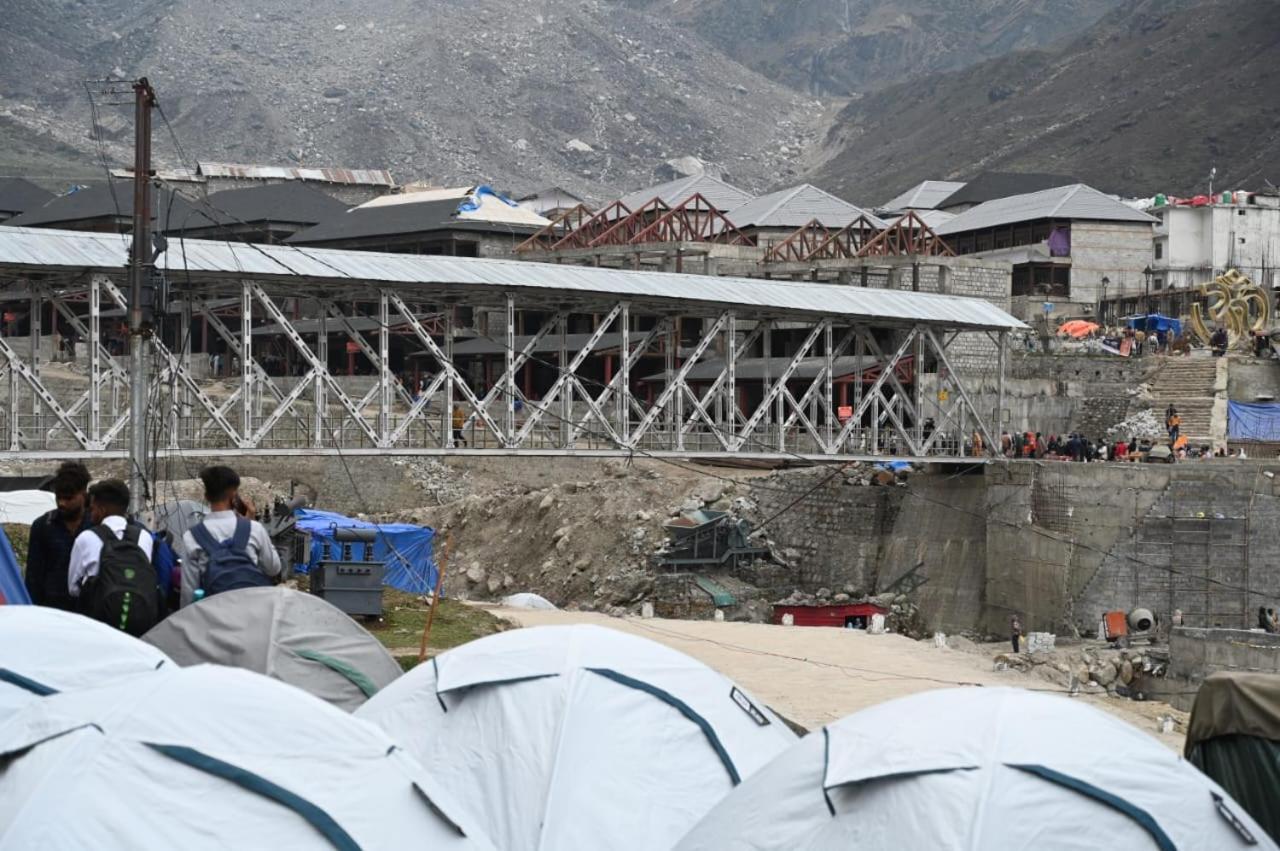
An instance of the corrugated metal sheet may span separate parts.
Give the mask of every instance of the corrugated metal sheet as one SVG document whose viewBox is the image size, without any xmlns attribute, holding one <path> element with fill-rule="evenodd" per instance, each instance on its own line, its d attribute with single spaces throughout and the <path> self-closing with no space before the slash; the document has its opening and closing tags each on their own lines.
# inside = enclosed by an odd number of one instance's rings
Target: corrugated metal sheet
<svg viewBox="0 0 1280 851">
<path fill-rule="evenodd" d="M 495 291 L 530 290 L 642 300 L 692 303 L 719 309 L 736 307 L 775 313 L 871 320 L 932 323 L 954 328 L 1008 330 L 1026 327 L 1000 308 L 983 301 L 952 296 L 812 283 L 618 270 L 531 262 L 244 244 L 201 240 L 171 241 L 169 249 L 157 262 L 162 269 L 231 278 L 298 276 L 320 282 L 353 281 L 397 285 L 460 285 Z M 127 237 L 38 229 L 0 228 L 0 268 L 20 266 L 123 268 L 127 260 Z"/>
<path fill-rule="evenodd" d="M 882 229 L 886 224 L 872 213 L 809 184 L 802 184 L 757 198 L 729 211 L 726 216 L 739 228 L 800 228 L 816 218 L 826 227 L 836 229 L 845 227 L 863 214 Z"/>
<path fill-rule="evenodd" d="M 85 268 L 102 269 L 124 268 L 128 261 L 130 238 L 124 235 L 53 230 L 41 228 L 0 227 L 0 266 L 38 266 L 81 269 Z"/>
<path fill-rule="evenodd" d="M 1075 184 L 989 201 L 969 209 L 934 230 L 941 235 L 955 234 L 1008 224 L 1033 221 L 1050 218 L 1151 223 L 1157 221 L 1153 217 L 1129 207 L 1120 201 L 1084 184 Z"/>
<path fill-rule="evenodd" d="M 929 180 L 925 180 L 882 205 L 882 209 L 891 212 L 904 212 L 910 209 L 922 210 L 935 208 L 940 203 L 966 185 L 964 182 Z"/>
<path fill-rule="evenodd" d="M 623 196 L 620 200 L 629 208 L 634 210 L 656 197 L 660 198 L 669 206 L 674 206 L 695 194 L 701 194 L 713 205 L 722 212 L 738 207 L 751 200 L 754 196 L 744 190 L 709 175 L 696 175 L 641 189 Z"/>
<path fill-rule="evenodd" d="M 199 173 L 207 177 L 250 179 L 300 180 L 352 185 L 396 186 L 395 182 L 389 171 L 376 169 L 357 169 L 290 167 L 208 162 L 201 161 L 197 163 Z"/>
<path fill-rule="evenodd" d="M 925 209 L 916 211 L 919 218 L 930 228 L 936 231 L 941 226 L 954 219 L 957 214 L 935 209 Z"/>
</svg>

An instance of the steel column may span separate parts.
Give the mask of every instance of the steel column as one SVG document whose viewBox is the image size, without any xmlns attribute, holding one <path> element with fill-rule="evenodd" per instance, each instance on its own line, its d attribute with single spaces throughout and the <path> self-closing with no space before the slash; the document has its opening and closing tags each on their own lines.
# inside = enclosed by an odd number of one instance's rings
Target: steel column
<svg viewBox="0 0 1280 851">
<path fill-rule="evenodd" d="M 505 297 L 506 328 L 504 354 L 505 368 L 504 379 L 506 400 L 505 411 L 505 434 L 508 439 L 516 433 L 515 422 L 516 389 L 515 350 L 515 300 L 513 294 L 507 293 Z"/>
<path fill-rule="evenodd" d="M 571 386 L 566 386 L 560 396 L 561 410 L 561 447 L 570 448 L 576 436 L 575 431 L 570 427 L 573 420 L 573 394 Z M 567 342 L 568 313 L 561 313 L 559 328 L 559 356 L 558 363 L 559 371 L 558 380 L 567 375 L 568 365 Z M 545 402 L 552 402 L 554 399 L 544 399 Z"/>
<path fill-rule="evenodd" d="M 89 305 L 89 333 L 86 342 L 90 364 L 89 409 L 89 438 L 94 449 L 101 449 L 101 425 L 100 421 L 101 407 L 100 391 L 101 373 L 100 330 L 100 277 L 93 274 L 90 278 Z"/>
<path fill-rule="evenodd" d="M 923 431 L 924 422 L 923 397 L 923 383 L 922 378 L 924 363 L 924 351 L 922 331 L 922 326 L 915 326 L 912 331 L 914 338 L 913 377 L 914 434 L 915 446 L 922 447 L 924 442 Z M 913 274 L 918 275 L 918 265 L 913 265 Z"/>
<path fill-rule="evenodd" d="M 738 412 L 736 377 L 737 345 L 736 320 L 736 311 L 729 311 L 726 327 L 726 348 L 727 372 L 724 395 L 725 403 L 723 407 L 725 414 L 718 437 L 722 444 L 736 444 L 736 439 Z"/>
<path fill-rule="evenodd" d="M 1005 379 L 1007 359 L 1008 337 L 1007 332 L 1000 332 L 998 336 L 998 372 L 997 403 L 994 421 L 994 428 L 1002 432 L 1003 418 L 1005 403 Z M 994 451 L 998 451 L 998 447 L 993 447 Z"/>
<path fill-rule="evenodd" d="M 824 342 L 824 396 L 826 411 L 824 435 L 828 453 L 834 451 L 832 442 L 834 413 L 833 406 L 833 378 L 834 362 L 832 324 L 828 319 L 824 324 L 823 338 Z"/>
<path fill-rule="evenodd" d="M 40 365 L 40 349 L 43 325 L 42 318 L 43 300 L 37 295 L 33 295 L 30 301 L 30 323 L 29 346 L 30 352 L 27 366 L 32 376 L 38 380 L 41 372 Z M 42 430 L 40 401 L 37 394 L 33 393 L 31 410 L 33 426 L 31 433 L 37 436 Z"/>
<path fill-rule="evenodd" d="M 247 439 L 253 432 L 253 384 L 252 353 L 252 290 L 249 281 L 241 284 L 241 325 L 239 347 L 242 416 L 241 433 Z"/>
<path fill-rule="evenodd" d="M 320 371 L 313 368 L 312 372 L 313 394 L 313 426 L 312 445 L 317 448 L 324 446 L 327 428 L 325 420 L 327 412 L 326 386 Z M 327 372 L 329 360 L 329 352 L 327 310 L 321 304 L 317 317 L 317 330 L 316 353 L 318 362 Z"/>
<path fill-rule="evenodd" d="M 621 343 L 619 367 L 619 380 L 620 390 L 617 394 L 617 402 L 618 432 L 624 444 L 629 444 L 630 426 L 631 383 L 630 379 L 631 363 L 630 338 L 630 318 L 629 303 L 623 302 L 619 317 L 621 336 Z"/>
<path fill-rule="evenodd" d="M 392 412 L 392 402 L 389 341 L 389 301 L 386 289 L 379 291 L 379 332 L 378 336 L 379 374 L 379 422 L 378 431 L 380 439 L 379 445 L 384 447 L 389 445 L 390 431 L 390 420 Z"/>
<path fill-rule="evenodd" d="M 444 363 L 452 364 L 455 329 L 455 322 L 456 306 L 448 305 L 445 314 L 443 342 L 443 353 L 437 356 L 437 362 L 441 365 L 440 373 L 449 376 L 449 371 L 445 368 Z M 445 393 L 445 400 L 442 413 L 442 445 L 449 450 L 455 448 L 452 427 L 454 403 L 454 388 L 452 380 L 446 380 L 444 385 Z"/>
</svg>

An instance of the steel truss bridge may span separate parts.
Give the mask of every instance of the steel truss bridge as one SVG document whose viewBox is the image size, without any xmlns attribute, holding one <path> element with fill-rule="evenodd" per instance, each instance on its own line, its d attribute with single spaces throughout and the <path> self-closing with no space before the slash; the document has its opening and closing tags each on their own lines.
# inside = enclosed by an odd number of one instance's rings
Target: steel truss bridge
<svg viewBox="0 0 1280 851">
<path fill-rule="evenodd" d="M 968 436 L 979 433 L 988 451 L 997 444 L 993 409 L 982 410 L 953 362 L 955 340 L 976 335 L 990 340 L 1003 395 L 1005 335 L 1025 326 L 983 300 L 822 284 L 611 270 L 514 261 L 386 254 L 188 240 L 171 243 L 155 262 L 171 290 L 168 330 L 152 337 L 145 419 L 151 455 L 426 454 L 738 457 L 824 461 L 889 458 L 969 463 Z M 8 315 L 0 330 L 14 331 L 19 313 L 29 313 L 28 334 L 0 334 L 0 392 L 8 397 L 0 424 L 0 458 L 126 457 L 130 427 L 128 358 L 112 352 L 112 328 L 124 313 L 128 236 L 0 227 L 0 299 Z M 461 315 L 473 316 L 495 348 L 481 380 L 454 350 L 464 338 Z M 203 322 L 236 368 L 229 380 L 208 377 L 208 355 L 193 351 L 192 325 Z M 49 317 L 79 338 L 81 354 L 74 368 L 47 362 Z M 421 389 L 392 369 L 393 338 L 425 366 Z M 358 351 L 373 373 L 354 380 L 331 366 Z M 840 381 L 839 365 L 856 363 L 854 379 Z M 531 387 L 528 375 L 537 368 L 541 386 Z M 600 360 L 608 350 L 610 364 L 600 376 Z M 278 368 L 282 346 L 291 369 Z"/>
</svg>

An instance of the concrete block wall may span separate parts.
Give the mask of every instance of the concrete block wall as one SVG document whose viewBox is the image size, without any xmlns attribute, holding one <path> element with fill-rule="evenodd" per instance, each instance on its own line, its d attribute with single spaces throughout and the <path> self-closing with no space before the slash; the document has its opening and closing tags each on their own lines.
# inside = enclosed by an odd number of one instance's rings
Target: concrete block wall
<svg viewBox="0 0 1280 851">
<path fill-rule="evenodd" d="M 1002 430 L 1038 432 L 1046 436 L 1078 431 L 1096 439 L 1137 408 L 1137 388 L 1147 380 L 1154 363 L 1094 355 L 1047 355 L 1016 350 L 1010 352 L 1006 368 L 1004 407 L 1007 413 L 1000 425 Z M 993 374 L 979 381 L 970 383 L 970 393 L 982 411 L 993 411 L 997 403 L 997 388 Z"/>
<path fill-rule="evenodd" d="M 1172 630 L 1170 637 L 1170 675 L 1193 681 L 1201 681 L 1208 673 L 1215 671 L 1242 671 L 1280 674 L 1280 635 L 1235 629 L 1212 629 L 1181 627 Z"/>
<path fill-rule="evenodd" d="M 981 508 L 985 499 L 986 483 L 983 475 L 914 475 L 908 479 L 907 488 L 895 488 L 896 509 L 891 528 L 883 543 L 877 571 L 876 591 L 894 587 L 909 589 L 917 601 L 927 629 L 951 632 L 974 629 L 984 604 L 984 577 L 988 561 L 985 532 L 986 518 Z"/>
<path fill-rule="evenodd" d="M 919 264 L 918 291 L 981 299 L 1008 311 L 1010 303 L 1011 272 L 1009 264 L 946 258 L 929 258 Z M 960 334 L 949 348 L 948 355 L 954 369 L 963 374 L 994 374 L 998 364 L 998 348 L 984 333 Z M 913 267 L 908 261 L 871 273 L 869 284 L 910 292 L 913 288 Z M 859 281 L 856 272 L 852 280 Z"/>
<path fill-rule="evenodd" d="M 1095 305 L 1101 295 L 1102 277 L 1109 278 L 1106 294 L 1110 298 L 1143 294 L 1145 284 L 1144 269 L 1153 262 L 1153 231 L 1150 223 L 1118 222 L 1090 222 L 1076 221 L 1071 224 L 1071 260 L 1070 283 L 1071 302 L 1083 305 Z"/>
</svg>

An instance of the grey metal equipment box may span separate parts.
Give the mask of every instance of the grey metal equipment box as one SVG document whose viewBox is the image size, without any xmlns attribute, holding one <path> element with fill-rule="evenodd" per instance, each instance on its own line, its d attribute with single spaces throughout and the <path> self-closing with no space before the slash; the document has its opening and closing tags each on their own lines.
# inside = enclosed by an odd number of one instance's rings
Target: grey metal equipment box
<svg viewBox="0 0 1280 851">
<path fill-rule="evenodd" d="M 351 616 L 382 616 L 382 589 L 386 568 L 385 563 L 374 560 L 372 543 L 376 540 L 377 529 L 335 529 L 334 538 L 341 552 L 338 558 L 333 560 L 329 543 L 324 546 L 323 559 L 310 574 L 310 593 L 320 597 Z M 353 560 L 353 546 L 356 542 L 363 544 L 364 560 Z"/>
<path fill-rule="evenodd" d="M 385 564 L 374 562 L 352 561 L 321 561 L 310 575 L 310 592 L 330 603 L 349 615 L 381 616 L 383 611 L 382 600 L 382 589 L 385 572 Z"/>
</svg>

